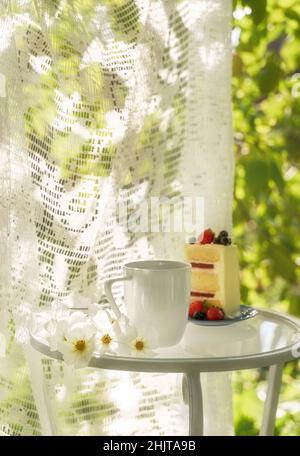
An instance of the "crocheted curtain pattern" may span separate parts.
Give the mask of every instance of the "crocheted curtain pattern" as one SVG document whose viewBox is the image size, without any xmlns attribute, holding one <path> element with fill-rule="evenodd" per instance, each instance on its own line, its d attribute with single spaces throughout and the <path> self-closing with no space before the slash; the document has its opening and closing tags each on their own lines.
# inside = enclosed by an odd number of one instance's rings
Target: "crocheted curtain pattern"
<svg viewBox="0 0 300 456">
<path fill-rule="evenodd" d="M 0 183 L 1 189 L 0 212 L 1 259 L 0 276 L 0 329 L 7 339 L 7 354 L 0 362 L 0 429 L 3 434 L 22 435 L 47 433 L 70 434 L 180 434 L 187 432 L 178 377 L 173 375 L 130 374 L 90 369 L 71 371 L 63 363 L 38 356 L 29 346 L 29 328 L 32 312 L 37 309 L 49 309 L 58 302 L 74 302 L 80 296 L 102 305 L 104 301 L 103 284 L 106 279 L 119 276 L 126 261 L 141 258 L 182 258 L 184 233 L 145 232 L 128 229 L 128 217 L 146 200 L 152 197 L 180 199 L 184 196 L 202 196 L 205 203 L 205 226 L 230 230 L 233 180 L 233 160 L 231 142 L 231 51 L 230 36 L 231 0 L 31 0 L 2 0 L 0 8 L 0 116 Z M 123 218 L 116 211 L 120 203 L 130 209 Z M 115 292 L 121 299 L 121 285 Z M 129 405 L 126 399 L 129 394 L 132 399 Z"/>
</svg>

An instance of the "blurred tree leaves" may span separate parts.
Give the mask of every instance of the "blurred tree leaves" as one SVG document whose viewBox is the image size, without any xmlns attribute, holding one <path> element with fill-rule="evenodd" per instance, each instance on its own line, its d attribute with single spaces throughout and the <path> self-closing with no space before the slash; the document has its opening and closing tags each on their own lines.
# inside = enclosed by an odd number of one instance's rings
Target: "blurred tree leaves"
<svg viewBox="0 0 300 456">
<path fill-rule="evenodd" d="M 245 182 L 248 190 L 252 192 L 256 198 L 265 193 L 267 189 L 268 185 L 268 180 L 269 170 L 268 163 L 263 158 L 251 158 L 247 160 L 245 168 Z"/>
<path fill-rule="evenodd" d="M 267 95 L 276 89 L 280 81 L 284 74 L 280 66 L 280 58 L 279 58 L 272 55 L 267 59 L 266 63 L 257 76 L 257 80 L 259 88 L 262 94 L 263 95 Z"/>
<path fill-rule="evenodd" d="M 242 285 L 243 297 L 248 303 L 268 305 L 300 315 L 300 242 L 299 238 L 300 224 L 300 61 L 300 2 L 293 0 L 236 0 L 234 4 L 234 15 L 233 26 L 239 33 L 239 39 L 233 54 L 233 96 L 236 163 L 236 176 L 234 218 L 235 240 L 241 247 Z"/>
<path fill-rule="evenodd" d="M 267 11 L 267 0 L 243 0 L 242 4 L 251 8 L 252 12 L 252 16 L 254 24 L 258 24 L 264 20 L 266 19 Z"/>
</svg>

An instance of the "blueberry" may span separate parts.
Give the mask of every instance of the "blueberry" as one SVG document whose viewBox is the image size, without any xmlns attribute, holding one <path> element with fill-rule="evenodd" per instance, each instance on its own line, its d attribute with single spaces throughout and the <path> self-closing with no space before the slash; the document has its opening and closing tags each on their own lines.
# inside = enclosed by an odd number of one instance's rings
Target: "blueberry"
<svg viewBox="0 0 300 456">
<path fill-rule="evenodd" d="M 191 244 L 195 244 L 197 240 L 196 237 L 190 237 L 188 241 L 190 245 Z"/>
</svg>

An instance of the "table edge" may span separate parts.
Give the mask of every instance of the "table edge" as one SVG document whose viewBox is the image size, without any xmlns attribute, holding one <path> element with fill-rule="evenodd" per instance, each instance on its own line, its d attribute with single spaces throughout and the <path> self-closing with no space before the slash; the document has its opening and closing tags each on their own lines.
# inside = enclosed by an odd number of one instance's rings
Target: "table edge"
<svg viewBox="0 0 300 456">
<path fill-rule="evenodd" d="M 265 367 L 278 364 L 282 364 L 289 361 L 295 361 L 299 359 L 292 355 L 293 343 L 283 348 L 274 350 L 267 352 L 241 356 L 206 358 L 138 358 L 111 356 L 104 355 L 101 357 L 94 356 L 90 361 L 88 367 L 123 371 L 146 372 L 162 372 L 169 373 L 197 371 L 206 372 L 229 371 L 254 368 Z M 290 315 L 274 311 L 253 307 L 261 314 L 265 314 L 274 318 L 284 320 L 300 332 L 300 320 Z M 49 346 L 30 335 L 30 342 L 33 348 L 42 354 L 51 358 L 59 360 L 63 359 L 61 353 L 57 351 L 51 351 Z"/>
</svg>

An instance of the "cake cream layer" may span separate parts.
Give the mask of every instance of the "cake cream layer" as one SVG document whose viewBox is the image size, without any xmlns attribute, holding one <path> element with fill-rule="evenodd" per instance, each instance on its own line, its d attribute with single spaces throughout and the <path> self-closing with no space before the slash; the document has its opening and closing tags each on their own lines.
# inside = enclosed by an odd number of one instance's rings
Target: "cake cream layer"
<svg viewBox="0 0 300 456">
<path fill-rule="evenodd" d="M 239 270 L 238 259 L 238 251 L 235 245 L 226 246 L 217 244 L 185 244 L 185 260 L 192 264 L 191 279 L 191 298 L 202 300 L 206 300 L 208 305 L 216 305 L 223 308 L 224 312 L 228 317 L 237 315 L 240 310 Z"/>
</svg>

